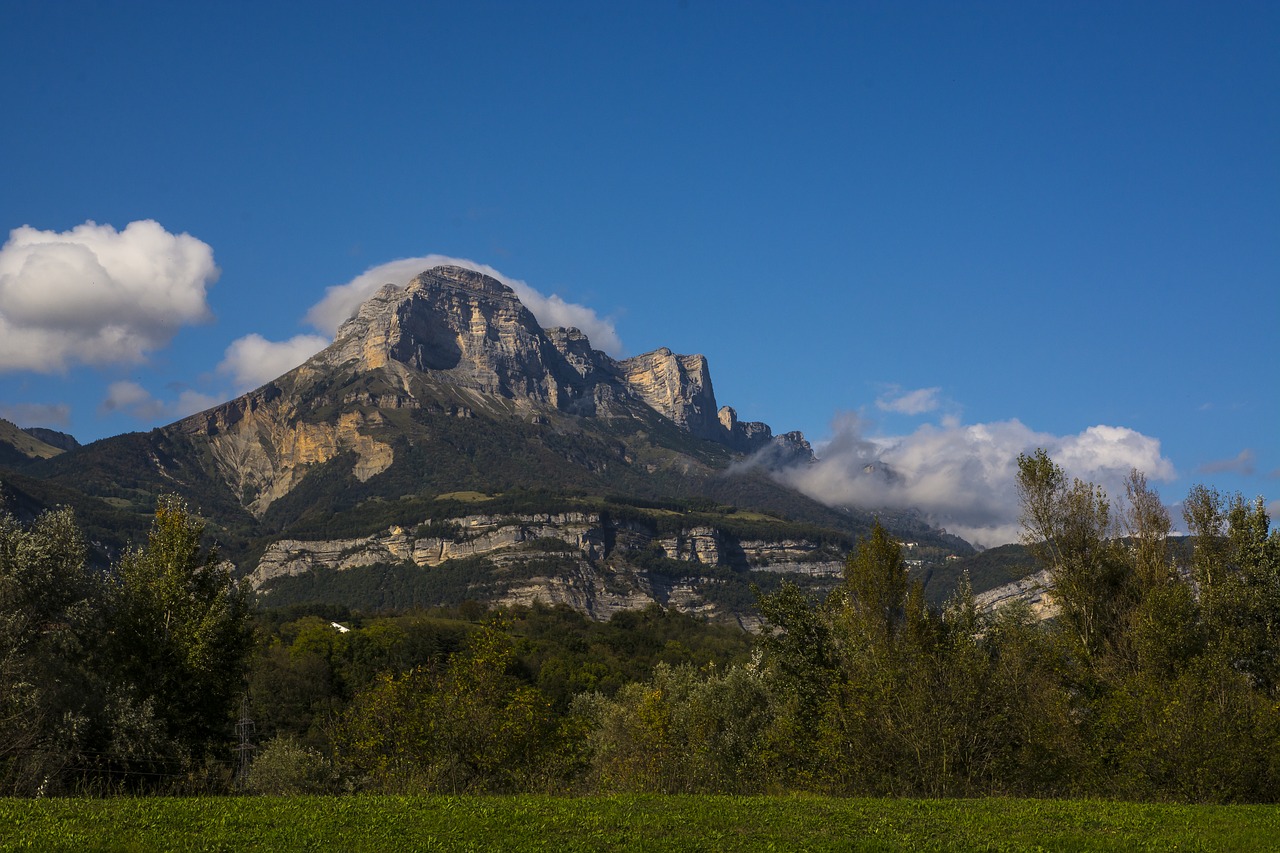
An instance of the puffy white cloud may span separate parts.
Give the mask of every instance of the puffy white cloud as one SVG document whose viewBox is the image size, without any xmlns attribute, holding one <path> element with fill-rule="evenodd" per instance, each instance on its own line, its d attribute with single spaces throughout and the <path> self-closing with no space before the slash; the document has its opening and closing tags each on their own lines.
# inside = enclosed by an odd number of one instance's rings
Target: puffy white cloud
<svg viewBox="0 0 1280 853">
<path fill-rule="evenodd" d="M 21 427 L 37 427 L 66 426 L 70 424 L 70 407 L 63 403 L 52 404 L 36 403 L 13 403 L 11 404 L 0 404 L 0 416 Z"/>
<path fill-rule="evenodd" d="M 165 401 L 156 398 L 138 383 L 131 381 L 118 381 L 110 384 L 100 408 L 104 413 L 123 412 L 140 421 L 151 423 L 162 420 L 178 419 L 208 408 L 220 402 L 220 398 L 190 389 L 183 389 L 175 400 Z"/>
<path fill-rule="evenodd" d="M 13 230 L 0 252 L 0 370 L 62 371 L 72 364 L 136 363 L 144 360 L 148 352 L 166 345 L 180 326 L 208 321 L 212 316 L 206 301 L 206 289 L 219 277 L 210 246 L 187 234 L 171 234 L 153 220 L 132 221 L 121 231 L 89 221 L 67 232 L 42 231 L 25 225 Z"/>
<path fill-rule="evenodd" d="M 226 348 L 223 360 L 218 366 L 218 372 L 232 377 L 238 392 L 246 391 L 265 384 L 301 364 L 328 344 L 330 339 L 319 335 L 298 335 L 284 341 L 271 341 L 258 334 L 254 333 L 235 340 Z"/>
<path fill-rule="evenodd" d="M 491 266 L 464 259 L 435 254 L 393 261 L 373 267 L 345 284 L 329 287 L 323 299 L 309 310 L 305 318 L 309 324 L 330 335 L 334 334 L 342 322 L 354 315 L 359 305 L 387 283 L 403 285 L 423 271 L 439 265 L 454 265 L 468 268 L 495 278 L 510 287 L 543 327 L 576 327 L 586 334 L 594 347 L 616 356 L 622 353 L 622 343 L 611 320 L 599 317 L 594 310 L 584 306 L 567 302 L 557 295 L 545 296 L 523 281 L 506 276 Z"/>
<path fill-rule="evenodd" d="M 917 415 L 936 410 L 940 404 L 939 396 L 941 390 L 938 386 L 905 392 L 897 387 L 879 397 L 876 401 L 876 406 L 883 411 L 909 415 Z"/>
<path fill-rule="evenodd" d="M 1155 481 L 1173 479 L 1173 465 L 1161 454 L 1159 441 L 1124 427 L 1098 425 L 1074 435 L 1060 436 L 1034 431 L 1017 420 L 965 425 L 949 419 L 939 426 L 926 424 L 907 436 L 867 438 L 862 420 L 847 414 L 836 420 L 832 439 L 818 449 L 819 461 L 777 472 L 777 476 L 812 497 L 829 504 L 865 508 L 919 508 L 934 523 L 975 543 L 987 547 L 1017 541 L 1019 510 L 1015 479 L 1017 456 L 1043 446 L 1069 476 L 1101 484 L 1113 495 L 1123 494 L 1123 478 L 1135 467 Z"/>
<path fill-rule="evenodd" d="M 1233 473 L 1252 477 L 1256 469 L 1256 456 L 1253 450 L 1249 448 L 1245 448 L 1234 458 L 1211 461 L 1197 467 L 1197 473 L 1204 474 Z"/>
</svg>

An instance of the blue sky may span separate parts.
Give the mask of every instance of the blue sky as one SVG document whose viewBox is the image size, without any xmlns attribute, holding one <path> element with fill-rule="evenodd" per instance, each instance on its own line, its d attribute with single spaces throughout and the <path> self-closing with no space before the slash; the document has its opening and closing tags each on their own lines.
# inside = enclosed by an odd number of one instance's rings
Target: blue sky
<svg viewBox="0 0 1280 853">
<path fill-rule="evenodd" d="M 0 158 L 0 296 L 0 416 L 57 427 L 86 440 L 154 426 L 232 396 L 287 352 L 304 353 L 332 331 L 305 321 L 330 289 L 395 260 L 439 254 L 490 266 L 553 301 L 534 313 L 569 311 L 624 356 L 662 347 L 708 355 L 719 401 L 780 430 L 801 429 L 818 444 L 825 462 L 794 482 L 824 500 L 918 506 L 950 528 L 992 545 L 1011 531 L 1011 463 L 1019 450 L 1044 444 L 1078 474 L 1113 485 L 1132 464 L 1145 468 L 1171 504 L 1195 481 L 1280 500 L 1280 381 L 1280 5 L 1272 3 L 437 3 L 0 3 L 0 70 L 7 81 Z M 858 474 L 873 457 L 904 474 L 893 486 Z"/>
</svg>

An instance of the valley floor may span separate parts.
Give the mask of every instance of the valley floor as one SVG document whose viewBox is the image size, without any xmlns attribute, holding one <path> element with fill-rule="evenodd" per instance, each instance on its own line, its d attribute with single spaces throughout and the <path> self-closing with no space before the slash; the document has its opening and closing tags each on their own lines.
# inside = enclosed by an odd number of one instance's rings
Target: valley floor
<svg viewBox="0 0 1280 853">
<path fill-rule="evenodd" d="M 933 800 L 844 799 L 809 797 L 627 796 L 573 798 L 542 796 L 319 797 L 261 798 L 230 797 L 0 800 L 0 850 L 185 850 L 552 850 L 556 851 L 637 850 L 901 850 L 1065 851 L 1156 850 L 1280 850 L 1280 806 L 1205 806 L 1013 799 Z"/>
</svg>

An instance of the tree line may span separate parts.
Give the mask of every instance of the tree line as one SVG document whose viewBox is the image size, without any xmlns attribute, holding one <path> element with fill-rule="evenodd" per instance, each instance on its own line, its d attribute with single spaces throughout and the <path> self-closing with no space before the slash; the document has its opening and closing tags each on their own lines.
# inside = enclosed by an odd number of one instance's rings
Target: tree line
<svg viewBox="0 0 1280 853">
<path fill-rule="evenodd" d="M 1137 471 L 1117 504 L 1095 485 L 1069 479 L 1045 452 L 1019 458 L 1018 482 L 1026 541 L 1053 578 L 1049 619 L 1018 604 L 980 613 L 966 581 L 942 608 L 931 607 L 907 573 L 900 545 L 878 523 L 849 555 L 841 584 L 819 601 L 787 582 L 757 599 L 766 628 L 753 638 L 654 607 L 595 624 L 566 608 L 540 607 L 352 619 L 339 631 L 328 614 L 252 614 L 243 593 L 199 542 L 199 527 L 175 500 L 162 503 L 148 546 L 131 552 L 103 579 L 86 572 L 70 514 L 50 513 L 26 529 L 9 519 L 0 524 L 0 602 L 3 606 L 0 770 L 9 793 L 149 787 L 153 756 L 164 756 L 167 791 L 177 783 L 263 792 L 792 792 L 910 796 L 1079 796 L 1202 802 L 1275 802 L 1280 795 L 1280 534 L 1271 530 L 1264 505 L 1197 485 L 1182 506 L 1192 545 L 1173 549 L 1168 511 Z M 246 694 L 258 735 L 248 776 L 233 774 L 235 713 Z"/>
</svg>

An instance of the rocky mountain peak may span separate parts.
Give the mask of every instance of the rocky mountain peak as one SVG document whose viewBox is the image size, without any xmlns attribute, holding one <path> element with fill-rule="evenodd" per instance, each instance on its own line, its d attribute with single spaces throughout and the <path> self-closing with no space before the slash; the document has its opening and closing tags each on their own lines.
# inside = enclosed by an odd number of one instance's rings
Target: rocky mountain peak
<svg viewBox="0 0 1280 853">
<path fill-rule="evenodd" d="M 724 444 L 739 452 L 753 453 L 781 441 L 802 454 L 808 444 L 774 437 L 766 423 L 738 421 L 735 411 L 717 405 L 707 359 L 701 354 L 678 355 L 665 346 L 618 362 L 592 347 L 588 337 L 576 328 L 543 328 L 510 287 L 482 273 L 456 266 L 439 266 L 423 272 L 404 287 L 384 286 L 340 329 L 334 344 L 316 359 L 332 368 L 347 366 L 363 372 L 396 363 L 459 388 L 512 401 L 518 406 L 547 407 L 585 416 L 625 415 L 638 401 L 695 436 Z"/>
<path fill-rule="evenodd" d="M 439 266 L 423 272 L 403 286 L 388 283 L 371 296 L 339 330 L 332 344 L 293 372 L 248 395 L 182 421 L 180 427 L 189 435 L 205 435 L 227 483 L 253 513 L 260 514 L 299 483 L 309 467 L 344 453 L 355 453 L 353 475 L 365 482 L 395 463 L 395 451 L 385 438 L 385 409 L 422 408 L 463 416 L 509 417 L 512 413 L 543 420 L 551 411 L 590 418 L 649 417 L 655 412 L 690 434 L 748 454 L 780 445 L 812 458 L 804 438 L 775 438 L 766 424 L 738 421 L 732 410 L 718 407 L 707 360 L 702 354 L 680 355 L 665 347 L 620 361 L 594 348 L 579 328 L 543 328 L 510 287 L 482 273 L 456 266 Z"/>
<path fill-rule="evenodd" d="M 406 291 L 411 292 L 415 290 L 455 286 L 481 293 L 488 293 L 499 297 L 508 296 L 515 299 L 514 291 L 507 285 L 487 275 L 468 268 L 452 265 L 440 265 L 422 273 L 406 286 Z"/>
<path fill-rule="evenodd" d="M 317 357 L 331 367 L 353 366 L 360 372 L 377 369 L 394 362 L 479 393 L 559 407 L 562 395 L 554 364 L 558 355 L 533 316 L 510 288 L 489 276 L 456 266 L 438 266 L 419 275 L 403 288 L 385 285 L 340 328 L 334 343 Z"/>
</svg>

